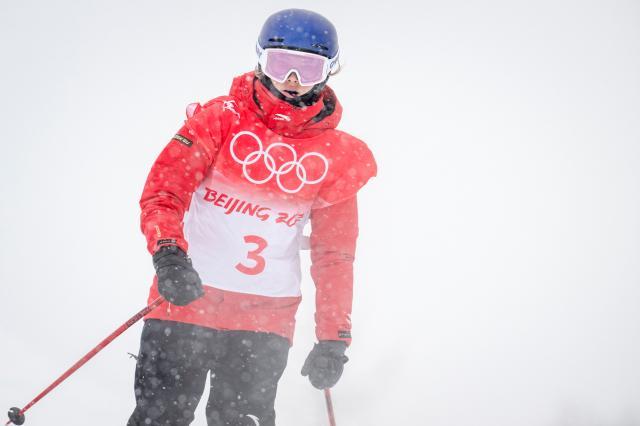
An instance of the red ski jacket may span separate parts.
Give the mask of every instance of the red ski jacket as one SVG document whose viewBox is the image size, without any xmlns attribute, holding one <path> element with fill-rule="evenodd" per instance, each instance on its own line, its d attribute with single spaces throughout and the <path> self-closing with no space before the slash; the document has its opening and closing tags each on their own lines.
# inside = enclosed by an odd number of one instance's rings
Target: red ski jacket
<svg viewBox="0 0 640 426">
<path fill-rule="evenodd" d="M 299 251 L 305 243 L 301 233 L 309 220 L 312 228 L 310 240 L 312 277 L 316 286 L 316 335 L 319 340 L 341 340 L 350 343 L 354 253 L 358 229 L 356 193 L 376 172 L 375 160 L 364 142 L 336 129 L 342 109 L 332 90 L 326 86 L 318 102 L 308 107 L 295 107 L 275 96 L 250 72 L 234 79 L 229 95 L 214 99 L 203 106 L 192 104 L 187 109 L 188 119 L 157 158 L 148 176 L 141 199 L 141 226 L 151 254 L 164 245 L 178 245 L 188 253 L 204 284 L 205 296 L 186 306 L 167 305 L 152 312 L 146 317 L 190 323 L 222 330 L 247 330 L 276 333 L 292 341 L 296 312 L 301 299 Z M 148 300 L 158 297 L 157 283 L 154 279 Z"/>
</svg>

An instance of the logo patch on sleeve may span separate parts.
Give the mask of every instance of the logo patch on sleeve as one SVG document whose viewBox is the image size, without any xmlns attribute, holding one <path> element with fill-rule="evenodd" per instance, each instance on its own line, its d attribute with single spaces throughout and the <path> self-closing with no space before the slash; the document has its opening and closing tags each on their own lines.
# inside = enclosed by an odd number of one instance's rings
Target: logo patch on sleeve
<svg viewBox="0 0 640 426">
<path fill-rule="evenodd" d="M 341 338 L 352 338 L 351 333 L 350 331 L 345 331 L 342 330 L 338 331 L 338 337 Z"/>
<path fill-rule="evenodd" d="M 177 134 L 171 139 L 173 139 L 187 146 L 187 147 L 191 147 L 193 144 L 193 142 L 187 138 L 179 134 Z"/>
<path fill-rule="evenodd" d="M 176 240 L 174 239 L 161 239 L 157 241 L 157 246 L 160 246 L 166 244 L 176 244 Z"/>
</svg>

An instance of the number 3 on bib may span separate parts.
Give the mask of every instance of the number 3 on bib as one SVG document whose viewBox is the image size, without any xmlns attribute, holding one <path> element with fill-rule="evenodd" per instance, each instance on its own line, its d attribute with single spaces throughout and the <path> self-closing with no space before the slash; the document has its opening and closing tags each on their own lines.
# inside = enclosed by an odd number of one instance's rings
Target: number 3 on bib
<svg viewBox="0 0 640 426">
<path fill-rule="evenodd" d="M 258 246 L 253 250 L 248 251 L 246 258 L 256 263 L 251 266 L 247 266 L 241 263 L 235 264 L 236 269 L 245 274 L 252 275 L 256 275 L 260 273 L 264 270 L 266 263 L 265 258 L 259 255 L 266 248 L 268 244 L 266 240 L 256 235 L 248 235 L 244 237 L 244 241 L 251 244 L 255 244 Z"/>
</svg>

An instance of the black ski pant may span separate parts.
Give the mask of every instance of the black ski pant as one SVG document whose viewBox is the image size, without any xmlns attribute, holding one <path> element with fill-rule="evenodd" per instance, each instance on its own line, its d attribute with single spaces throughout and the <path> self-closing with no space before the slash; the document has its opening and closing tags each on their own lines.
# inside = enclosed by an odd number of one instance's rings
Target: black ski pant
<svg viewBox="0 0 640 426">
<path fill-rule="evenodd" d="M 275 426 L 274 404 L 278 382 L 286 365 L 289 347 L 289 341 L 283 337 L 270 333 L 246 331 L 218 330 L 177 322 L 150 319 L 145 321 L 141 338 L 141 345 L 135 372 L 135 387 L 136 407 L 128 422 L 127 426 L 188 425 L 194 420 L 194 412 L 203 392 L 206 379 L 210 373 L 210 393 L 206 408 L 208 426 Z"/>
</svg>

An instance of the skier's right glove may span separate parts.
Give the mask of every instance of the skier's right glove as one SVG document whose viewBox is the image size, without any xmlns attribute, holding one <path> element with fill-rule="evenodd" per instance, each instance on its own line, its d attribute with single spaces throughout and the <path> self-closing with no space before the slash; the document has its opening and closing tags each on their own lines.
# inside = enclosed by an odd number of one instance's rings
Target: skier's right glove
<svg viewBox="0 0 640 426">
<path fill-rule="evenodd" d="M 158 279 L 158 289 L 160 294 L 168 301 L 173 304 L 180 306 L 188 305 L 190 303 L 204 295 L 201 280 L 198 274 L 192 266 L 191 261 L 183 250 L 176 246 L 163 246 L 153 256 L 153 263 Z"/>
</svg>

